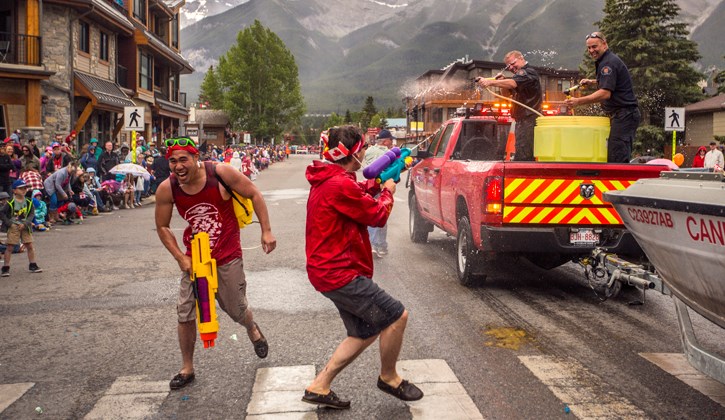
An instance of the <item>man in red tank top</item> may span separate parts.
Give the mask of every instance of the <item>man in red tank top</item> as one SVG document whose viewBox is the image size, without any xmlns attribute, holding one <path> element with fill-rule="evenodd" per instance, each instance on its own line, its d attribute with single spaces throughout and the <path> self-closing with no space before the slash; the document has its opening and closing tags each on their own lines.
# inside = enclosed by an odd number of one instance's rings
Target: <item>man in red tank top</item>
<svg viewBox="0 0 725 420">
<path fill-rule="evenodd" d="M 183 363 L 182 368 L 170 383 L 171 390 L 182 388 L 194 380 L 193 355 L 196 338 L 195 303 L 190 277 L 192 271 L 190 242 L 193 234 L 202 231 L 209 234 L 212 258 L 216 259 L 219 285 L 216 297 L 221 308 L 235 321 L 245 327 L 258 357 L 265 358 L 268 352 L 267 341 L 256 323 L 248 306 L 238 223 L 234 212 L 232 198 L 220 181 L 224 181 L 233 191 L 251 199 L 262 230 L 261 243 L 265 253 L 271 253 L 276 247 L 276 239 L 272 233 L 266 205 L 261 193 L 251 181 L 229 165 L 216 165 L 210 162 L 200 162 L 198 149 L 190 138 L 174 138 L 166 140 L 167 154 L 171 176 L 159 185 L 156 194 L 155 220 L 159 238 L 178 263 L 182 273 L 179 299 L 177 304 L 179 341 Z M 184 232 L 183 240 L 186 250 L 182 252 L 170 227 L 174 204 L 181 216 L 189 223 Z"/>
</svg>

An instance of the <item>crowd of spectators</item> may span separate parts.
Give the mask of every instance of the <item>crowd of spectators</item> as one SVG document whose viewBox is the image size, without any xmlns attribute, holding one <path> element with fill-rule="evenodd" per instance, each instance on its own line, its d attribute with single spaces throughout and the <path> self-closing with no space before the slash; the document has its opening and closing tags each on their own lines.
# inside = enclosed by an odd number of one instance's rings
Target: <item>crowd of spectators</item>
<svg viewBox="0 0 725 420">
<path fill-rule="evenodd" d="M 41 150 L 32 137 L 25 142 L 17 131 L 0 146 L 0 191 L 12 196 L 14 180 L 22 179 L 28 186 L 27 196 L 43 211 L 36 211 L 34 226 L 37 231 L 43 231 L 57 223 L 69 224 L 82 222 L 85 217 L 121 209 L 132 209 L 141 206 L 143 200 L 154 194 L 156 189 L 170 174 L 165 144 L 158 145 L 152 141 L 147 143 L 142 136 L 138 137 L 134 163 L 146 169 L 149 175 L 141 176 L 120 172 L 112 169 L 123 163 L 131 163 L 134 157 L 129 145 L 124 143 L 119 146 L 109 140 L 100 146 L 97 139 L 93 138 L 78 150 L 74 150 L 75 136 L 73 132 L 64 139 L 62 135 L 56 135 L 51 145 Z M 252 179 L 271 164 L 284 159 L 289 155 L 289 147 L 282 145 L 273 146 L 233 145 L 223 148 L 205 143 L 199 147 L 203 159 L 229 163 Z"/>
<path fill-rule="evenodd" d="M 113 170 L 116 166 L 125 163 L 132 163 L 133 155 L 128 144 L 118 144 L 108 141 L 101 145 L 95 137 L 77 151 L 74 147 L 76 135 L 72 132 L 64 138 L 61 134 L 56 135 L 49 147 L 39 148 L 34 138 L 24 139 L 18 129 L 0 145 L 0 209 L 4 206 L 18 189 L 12 187 L 23 184 L 26 198 L 32 205 L 32 231 L 43 232 L 58 224 L 70 225 L 83 222 L 86 217 L 116 210 L 137 208 L 142 205 L 142 201 L 154 194 L 159 184 L 170 176 L 165 144 L 147 143 L 141 135 L 137 141 L 135 163 L 148 171 L 147 178 Z M 265 146 L 233 145 L 224 149 L 203 143 L 200 147 L 203 159 L 229 163 L 251 179 L 271 164 L 282 160 L 289 156 L 289 148 L 284 146 Z M 12 253 L 25 252 L 31 249 L 20 243 L 10 248 Z M 0 239 L 0 253 L 5 253 L 6 245 Z M 3 223 L 0 230 L 7 231 L 9 224 Z M 41 271 L 31 260 L 31 267 Z"/>
</svg>

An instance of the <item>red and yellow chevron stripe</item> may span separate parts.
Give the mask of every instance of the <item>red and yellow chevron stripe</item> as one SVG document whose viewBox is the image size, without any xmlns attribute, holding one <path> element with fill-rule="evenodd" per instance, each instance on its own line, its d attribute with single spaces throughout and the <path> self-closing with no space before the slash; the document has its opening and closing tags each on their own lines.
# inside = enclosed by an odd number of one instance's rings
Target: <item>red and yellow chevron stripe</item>
<svg viewBox="0 0 725 420">
<path fill-rule="evenodd" d="M 636 181 L 632 180 L 544 179 L 528 178 L 512 178 L 505 181 L 504 192 L 504 223 L 533 224 L 564 224 L 587 225 L 622 224 L 622 220 L 613 208 L 602 200 L 602 193 L 611 190 L 623 190 Z M 594 185 L 594 194 L 589 200 L 580 195 L 580 188 L 582 184 Z"/>
</svg>

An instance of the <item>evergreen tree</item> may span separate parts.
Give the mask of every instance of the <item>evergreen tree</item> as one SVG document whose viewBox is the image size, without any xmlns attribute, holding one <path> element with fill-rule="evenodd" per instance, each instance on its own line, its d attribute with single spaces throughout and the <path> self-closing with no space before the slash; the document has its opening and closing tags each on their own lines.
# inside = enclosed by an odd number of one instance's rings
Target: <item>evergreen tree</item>
<svg viewBox="0 0 725 420">
<path fill-rule="evenodd" d="M 370 127 L 370 122 L 372 118 L 377 112 L 376 108 L 374 104 L 374 100 L 372 96 L 368 96 L 366 99 L 365 104 L 362 110 L 360 118 L 360 123 L 361 127 L 365 130 Z"/>
<path fill-rule="evenodd" d="M 715 77 L 714 80 L 718 85 L 718 93 L 720 94 L 725 93 L 725 70 L 721 70 Z"/>
<path fill-rule="evenodd" d="M 346 124 L 350 124 L 353 122 L 351 114 L 349 109 L 347 109 L 344 118 L 344 123 Z"/>
<path fill-rule="evenodd" d="M 223 105 L 223 94 L 218 75 L 213 66 L 210 66 L 206 73 L 200 88 L 199 102 L 206 104 L 209 107 L 213 109 L 221 109 Z"/>
<path fill-rule="evenodd" d="M 700 58 L 696 43 L 687 39 L 689 32 L 686 24 L 679 19 L 680 8 L 674 0 L 606 0 L 603 20 L 597 23 L 606 37 L 609 48 L 623 60 L 630 70 L 636 95 L 643 113 L 643 124 L 664 125 L 664 106 L 681 106 L 701 99 L 701 92 L 697 84 L 702 77 L 691 65 Z M 589 60 L 588 67 L 593 75 L 593 63 Z"/>
<path fill-rule="evenodd" d="M 219 61 L 218 70 L 224 93 L 224 108 L 235 128 L 250 131 L 255 138 L 264 139 L 279 138 L 283 132 L 288 132 L 299 126 L 305 108 L 300 89 L 297 66 L 293 56 L 279 37 L 256 20 L 253 24 L 238 33 L 236 42 Z"/>
</svg>

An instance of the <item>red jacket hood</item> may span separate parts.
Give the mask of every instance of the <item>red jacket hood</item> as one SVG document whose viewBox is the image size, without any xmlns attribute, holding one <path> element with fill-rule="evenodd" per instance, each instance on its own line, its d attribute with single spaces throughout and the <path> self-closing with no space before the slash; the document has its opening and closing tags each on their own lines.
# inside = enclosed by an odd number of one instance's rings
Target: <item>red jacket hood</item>
<svg viewBox="0 0 725 420">
<path fill-rule="evenodd" d="M 361 275 L 372 278 L 373 272 L 372 250 L 367 231 L 368 226 L 381 227 L 386 224 L 393 205 L 393 197 L 389 190 L 385 189 L 381 192 L 378 184 L 373 180 L 365 182 L 357 182 L 355 173 L 345 171 L 340 165 L 315 161 L 307 168 L 306 176 L 311 185 L 307 206 L 306 239 L 307 273 L 310 281 L 317 290 L 322 292 L 336 290 Z M 373 197 L 380 192 L 379 199 Z"/>
</svg>

